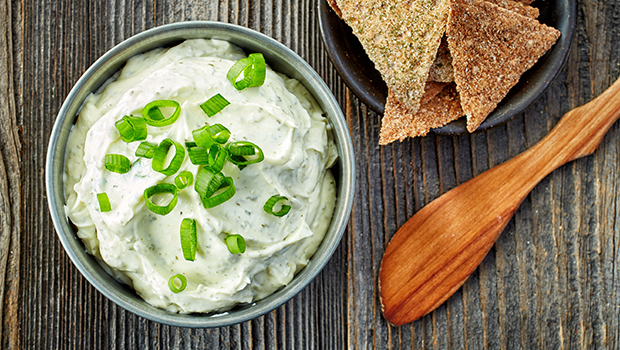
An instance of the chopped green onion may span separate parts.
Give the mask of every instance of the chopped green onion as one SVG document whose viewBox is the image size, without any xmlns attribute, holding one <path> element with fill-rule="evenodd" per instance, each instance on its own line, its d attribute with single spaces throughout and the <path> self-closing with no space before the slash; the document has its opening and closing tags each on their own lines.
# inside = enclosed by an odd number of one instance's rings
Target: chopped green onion
<svg viewBox="0 0 620 350">
<path fill-rule="evenodd" d="M 225 144 L 228 140 L 231 134 L 229 130 L 224 126 L 221 124 L 214 124 L 208 128 L 209 134 L 214 142 L 221 144 Z"/>
<path fill-rule="evenodd" d="M 195 259 L 197 247 L 197 241 L 196 220 L 188 218 L 183 218 L 180 228 L 180 235 L 181 245 L 183 253 L 185 260 L 190 261 L 194 261 Z"/>
<path fill-rule="evenodd" d="M 284 196 L 276 195 L 273 196 L 268 199 L 263 208 L 266 213 L 279 217 L 281 217 L 285 215 L 290 211 L 291 207 L 291 206 L 283 204 L 282 203 L 281 208 L 279 211 L 275 212 L 273 210 L 277 203 L 283 200 L 288 200 L 288 198 Z"/>
<path fill-rule="evenodd" d="M 142 113 L 143 117 L 148 125 L 157 127 L 161 127 L 169 125 L 174 123 L 178 118 L 180 116 L 181 108 L 179 103 L 173 100 L 156 100 L 149 103 L 143 108 Z M 175 108 L 174 112 L 172 113 L 170 117 L 166 119 L 163 115 L 160 109 L 160 108 L 164 107 L 170 107 Z"/>
<path fill-rule="evenodd" d="M 245 242 L 244 238 L 240 235 L 238 234 L 234 234 L 236 235 L 231 235 L 227 236 L 225 241 L 228 249 L 231 253 L 236 254 L 244 253 L 245 251 Z"/>
<path fill-rule="evenodd" d="M 266 77 L 266 65 L 264 57 L 261 53 L 253 53 L 248 56 L 253 60 L 253 73 L 252 82 L 249 87 L 258 87 L 263 85 Z"/>
<path fill-rule="evenodd" d="M 104 160 L 105 168 L 110 171 L 121 174 L 127 173 L 131 167 L 131 163 L 127 157 L 123 155 L 117 154 L 105 154 Z"/>
<path fill-rule="evenodd" d="M 250 86 L 252 79 L 250 76 L 251 74 L 251 68 L 253 61 L 249 58 L 245 58 L 236 62 L 229 70 L 226 77 L 237 90 L 242 90 Z M 244 79 L 238 81 L 239 77 L 243 71 L 244 75 Z"/>
<path fill-rule="evenodd" d="M 150 160 L 154 156 L 157 145 L 145 141 L 141 143 L 140 144 L 136 150 L 135 155 L 135 156 L 140 157 L 149 158 Z"/>
<path fill-rule="evenodd" d="M 153 170 L 154 170 L 168 176 L 175 174 L 180 168 L 183 162 L 185 155 L 185 151 L 181 144 L 170 139 L 164 139 L 159 145 L 156 149 L 153 157 L 152 166 Z M 165 163 L 170 147 L 174 145 L 175 150 L 175 154 L 168 167 L 164 169 Z"/>
<path fill-rule="evenodd" d="M 229 145 L 228 148 L 229 152 L 234 155 L 241 156 L 252 155 L 256 154 L 255 147 L 255 145 L 250 143 L 241 141 L 242 142 L 236 142 Z"/>
<path fill-rule="evenodd" d="M 230 136 L 230 132 L 227 128 L 220 124 L 216 124 L 211 126 L 206 125 L 198 129 L 191 131 L 196 145 L 208 149 L 215 143 L 223 144 L 227 142 Z"/>
<path fill-rule="evenodd" d="M 209 159 L 208 153 L 206 148 L 204 147 L 195 146 L 195 147 L 188 148 L 188 155 L 192 164 L 197 165 L 204 165 L 208 164 L 208 157 Z"/>
<path fill-rule="evenodd" d="M 121 120 L 116 121 L 115 125 L 120 135 L 122 140 L 127 143 L 140 140 L 145 140 L 147 136 L 147 129 L 146 122 L 143 117 L 128 116 L 124 116 Z"/>
<path fill-rule="evenodd" d="M 266 75 L 266 66 L 264 56 L 260 53 L 254 53 L 249 55 L 249 57 L 238 61 L 231 67 L 227 74 L 227 78 L 237 90 L 242 90 L 248 87 L 258 87 L 263 85 Z M 243 79 L 239 80 L 242 71 L 244 75 Z"/>
<path fill-rule="evenodd" d="M 222 170 L 226 161 L 228 153 L 226 149 L 220 145 L 214 144 L 210 149 L 208 155 L 207 167 L 208 167 L 212 170 L 217 172 Z"/>
<path fill-rule="evenodd" d="M 179 293 L 183 291 L 187 286 L 187 279 L 184 275 L 180 274 L 178 274 L 171 277 L 168 282 L 169 289 L 174 293 Z M 181 285 L 177 288 L 177 279 Z"/>
<path fill-rule="evenodd" d="M 236 189 L 234 185 L 232 177 L 224 177 L 216 191 L 210 196 L 201 196 L 201 200 L 205 209 L 212 208 L 221 204 L 227 201 L 233 197 L 236 192 Z"/>
<path fill-rule="evenodd" d="M 241 156 L 237 156 L 228 154 L 228 159 L 239 168 L 240 171 L 247 167 L 247 165 L 239 164 L 237 163 L 240 163 L 245 162 L 245 158 Z"/>
<path fill-rule="evenodd" d="M 154 186 L 145 189 L 144 193 L 144 197 L 147 208 L 156 214 L 161 215 L 167 215 L 173 210 L 176 205 L 178 200 L 177 193 L 177 188 L 175 185 L 167 183 L 161 183 Z M 168 204 L 164 206 L 160 206 L 155 204 L 151 201 L 151 197 L 158 194 L 164 194 L 167 193 L 171 194 L 173 197 Z"/>
<path fill-rule="evenodd" d="M 107 212 L 111 211 L 111 207 L 109 199 L 107 193 L 103 192 L 104 193 L 99 193 L 97 194 L 97 198 L 101 213 L 102 212 Z"/>
<path fill-rule="evenodd" d="M 197 193 L 202 197 L 209 197 L 218 190 L 224 178 L 221 172 L 217 171 L 217 172 L 207 167 L 202 167 L 198 172 L 195 179 L 194 188 Z"/>
<path fill-rule="evenodd" d="M 209 127 L 210 126 L 206 125 L 203 127 L 192 131 L 192 134 L 195 142 L 197 146 L 205 147 L 205 149 L 209 149 L 215 142 L 212 138 L 212 137 L 209 131 Z"/>
<path fill-rule="evenodd" d="M 193 180 L 193 175 L 191 172 L 187 171 L 183 171 L 177 175 L 174 181 L 175 184 L 179 190 L 181 190 L 192 184 Z"/>
<path fill-rule="evenodd" d="M 227 145 L 227 149 L 229 154 L 229 160 L 234 164 L 238 166 L 243 166 L 260 162 L 264 160 L 264 156 L 263 152 L 260 147 L 251 142 L 245 141 L 236 141 L 238 142 L 231 143 Z M 257 156 L 253 159 L 247 159 L 246 156 Z M 249 150 L 251 146 L 253 152 Z"/>
<path fill-rule="evenodd" d="M 223 109 L 230 104 L 222 95 L 218 93 L 214 96 L 208 99 L 207 101 L 200 105 L 201 109 L 210 117 L 212 117 Z"/>
<path fill-rule="evenodd" d="M 192 164 L 197 165 L 203 165 L 208 164 L 208 152 L 206 148 L 197 146 L 196 142 L 185 142 L 185 146 L 188 152 L 188 155 Z"/>
</svg>

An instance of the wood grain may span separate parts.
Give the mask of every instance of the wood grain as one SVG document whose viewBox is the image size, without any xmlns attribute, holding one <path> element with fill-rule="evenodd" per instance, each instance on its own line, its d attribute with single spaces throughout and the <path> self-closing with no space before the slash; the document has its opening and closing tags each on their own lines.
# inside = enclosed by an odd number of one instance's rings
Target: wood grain
<svg viewBox="0 0 620 350">
<path fill-rule="evenodd" d="M 419 321 L 400 327 L 390 327 L 380 313 L 377 285 L 379 263 L 388 242 L 399 227 L 420 208 L 450 189 L 529 148 L 545 136 L 563 114 L 602 93 L 620 74 L 620 0 L 579 0 L 576 34 L 567 65 L 542 97 L 514 120 L 485 132 L 459 136 L 430 136 L 381 147 L 377 146 L 380 118 L 352 95 L 335 72 L 322 46 L 316 15 L 317 0 L 0 0 L 0 125 L 1 165 L 6 175 L 0 175 L 0 262 L 6 259 L 0 279 L 2 318 L 1 348 L 14 349 L 360 349 L 599 348 L 620 349 L 620 126 L 614 124 L 593 156 L 580 159 L 555 171 L 532 190 L 478 269 L 448 301 Z M 240 24 L 276 38 L 306 59 L 332 89 L 346 116 L 357 156 L 357 190 L 353 211 L 345 236 L 330 262 L 314 282 L 288 303 L 261 318 L 235 326 L 209 330 L 176 328 L 151 322 L 123 310 L 98 293 L 73 266 L 58 241 L 48 213 L 43 176 L 47 143 L 55 117 L 65 97 L 82 73 L 102 54 L 129 36 L 158 25 L 187 20 L 215 20 Z"/>
<path fill-rule="evenodd" d="M 549 134 L 539 142 L 524 152 L 504 163 L 494 167 L 444 194 L 420 210 L 399 229 L 384 252 L 379 273 L 379 283 L 381 307 L 384 316 L 392 324 L 398 326 L 414 321 L 427 314 L 445 302 L 464 282 L 479 265 L 513 216 L 516 210 L 535 185 L 554 170 L 566 163 L 593 153 L 610 127 L 620 118 L 620 80 L 616 80 L 605 92 L 586 104 L 567 112 Z"/>
<path fill-rule="evenodd" d="M 0 347 L 10 349 L 19 348 L 20 342 L 18 311 L 20 280 L 20 233 L 22 225 L 20 211 L 21 199 L 20 164 L 20 143 L 16 119 L 15 92 L 13 82 L 13 49 L 12 45 L 11 8 L 8 1 L 0 0 L 0 17 L 5 19 L 0 25 L 0 335 L 2 339 Z"/>
</svg>

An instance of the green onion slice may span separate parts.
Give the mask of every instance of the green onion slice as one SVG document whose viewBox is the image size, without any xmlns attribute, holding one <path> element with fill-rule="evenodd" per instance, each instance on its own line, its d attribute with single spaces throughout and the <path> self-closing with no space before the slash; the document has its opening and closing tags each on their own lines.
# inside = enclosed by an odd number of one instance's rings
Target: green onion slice
<svg viewBox="0 0 620 350">
<path fill-rule="evenodd" d="M 205 209 L 212 208 L 221 204 L 227 201 L 233 197 L 236 192 L 236 189 L 234 185 L 232 177 L 224 177 L 219 186 L 217 190 L 210 196 L 201 196 L 201 200 Z"/>
<path fill-rule="evenodd" d="M 209 134 L 214 142 L 221 144 L 225 144 L 228 140 L 231 134 L 229 130 L 224 126 L 221 124 L 214 124 L 208 128 Z"/>
<path fill-rule="evenodd" d="M 248 87 L 258 87 L 264 84 L 266 73 L 266 66 L 264 56 L 260 53 L 254 53 L 249 55 L 249 57 L 238 61 L 231 67 L 227 74 L 227 78 L 237 90 L 242 90 Z M 239 80 L 242 71 L 244 75 L 243 79 Z"/>
<path fill-rule="evenodd" d="M 215 193 L 220 187 L 224 178 L 221 172 L 217 171 L 217 172 L 207 167 L 202 167 L 198 172 L 195 180 L 194 187 L 195 191 L 199 194 L 201 198 L 205 197 L 209 197 Z"/>
<path fill-rule="evenodd" d="M 249 57 L 240 60 L 235 63 L 229 70 L 226 77 L 237 90 L 242 90 L 250 86 L 252 79 L 250 76 L 251 74 L 251 68 L 253 61 Z M 243 71 L 244 75 L 244 79 L 238 81 L 239 77 Z"/>
<path fill-rule="evenodd" d="M 225 164 L 227 157 L 228 153 L 226 149 L 220 145 L 214 144 L 210 149 L 208 154 L 207 165 L 210 169 L 217 172 L 222 170 Z"/>
<path fill-rule="evenodd" d="M 237 156 L 228 154 L 228 159 L 239 168 L 240 171 L 247 167 L 247 165 L 240 164 L 238 164 L 246 161 L 244 157 L 240 156 Z"/>
<path fill-rule="evenodd" d="M 127 143 L 140 140 L 145 140 L 147 136 L 147 129 L 146 122 L 143 117 L 129 116 L 124 116 L 123 118 L 115 122 L 115 125 L 120 135 L 122 140 Z"/>
<path fill-rule="evenodd" d="M 209 116 L 207 117 L 212 117 L 223 109 L 230 104 L 222 95 L 218 93 L 214 96 L 208 99 L 207 101 L 200 105 L 201 109 Z"/>
<path fill-rule="evenodd" d="M 261 53 L 253 53 L 248 56 L 253 60 L 253 73 L 252 82 L 249 87 L 258 87 L 263 85 L 266 77 L 266 65 L 264 57 Z"/>
<path fill-rule="evenodd" d="M 231 253 L 236 254 L 244 253 L 245 251 L 245 241 L 243 237 L 241 235 L 235 234 L 236 235 L 231 235 L 227 236 L 225 241 L 228 249 Z"/>
<path fill-rule="evenodd" d="M 153 170 L 154 170 L 168 176 L 175 174 L 180 168 L 183 162 L 185 155 L 185 150 L 180 143 L 177 142 L 170 139 L 164 139 L 159 145 L 156 149 L 153 157 L 152 166 Z M 169 150 L 172 145 L 175 149 L 175 154 L 169 165 L 164 170 L 165 163 Z"/>
<path fill-rule="evenodd" d="M 131 163 L 127 157 L 123 155 L 117 154 L 105 154 L 104 160 L 105 168 L 110 171 L 121 174 L 127 173 L 131 167 Z"/>
<path fill-rule="evenodd" d="M 206 125 L 203 127 L 192 131 L 192 134 L 195 142 L 197 146 L 205 147 L 205 149 L 209 149 L 215 142 L 212 137 L 210 132 L 209 131 L 209 127 L 210 126 Z"/>
<path fill-rule="evenodd" d="M 195 146 L 193 147 L 188 148 L 188 155 L 192 164 L 197 165 L 204 165 L 208 164 L 208 160 L 209 158 L 207 149 L 204 147 Z"/>
<path fill-rule="evenodd" d="M 140 157 L 149 158 L 150 160 L 154 156 L 157 145 L 145 141 L 141 143 L 140 144 L 136 150 L 135 155 L 135 156 Z"/>
<path fill-rule="evenodd" d="M 183 253 L 185 260 L 190 261 L 194 261 L 195 259 L 197 247 L 197 241 L 196 220 L 188 218 L 183 218 L 180 228 L 180 233 L 181 245 Z"/>
<path fill-rule="evenodd" d="M 177 188 L 175 185 L 167 183 L 161 183 L 154 186 L 145 189 L 144 193 L 144 197 L 147 208 L 156 214 L 161 215 L 167 215 L 173 210 L 176 205 L 178 200 L 177 193 Z M 160 206 L 155 204 L 151 201 L 151 197 L 158 194 L 164 194 L 169 192 L 173 197 L 168 204 L 164 206 Z"/>
<path fill-rule="evenodd" d="M 174 123 L 178 118 L 180 116 L 181 108 L 179 103 L 173 100 L 156 100 L 149 103 L 143 108 L 142 113 L 143 117 L 146 122 L 146 124 L 157 127 L 161 127 L 169 125 Z M 166 119 L 163 115 L 160 109 L 160 108 L 164 107 L 171 107 L 175 109 L 171 116 Z"/>
<path fill-rule="evenodd" d="M 187 286 L 187 279 L 184 275 L 180 274 L 178 274 L 171 277 L 168 282 L 169 289 L 174 293 L 179 293 L 183 291 Z M 177 280 L 180 284 L 180 287 L 177 287 Z"/>
<path fill-rule="evenodd" d="M 271 197 L 268 200 L 265 204 L 263 208 L 266 213 L 279 217 L 281 217 L 285 215 L 290 211 L 291 207 L 291 206 L 283 204 L 282 203 L 281 208 L 279 211 L 275 212 L 273 210 L 277 203 L 281 201 L 288 200 L 288 198 L 284 196 L 279 195 L 275 195 Z"/>
<path fill-rule="evenodd" d="M 97 198 L 101 213 L 102 212 L 107 212 L 111 211 L 111 207 L 109 199 L 107 193 L 103 192 L 104 193 L 99 193 L 97 194 Z"/>
<path fill-rule="evenodd" d="M 189 171 L 183 171 L 177 175 L 174 181 L 175 184 L 178 189 L 181 190 L 192 184 L 193 180 L 193 174 Z"/>
<path fill-rule="evenodd" d="M 229 145 L 228 147 L 230 154 L 240 156 L 254 155 L 256 154 L 255 145 L 249 142 L 239 141 L 241 142 L 236 142 Z"/>
<path fill-rule="evenodd" d="M 231 143 L 227 145 L 227 149 L 229 154 L 229 160 L 234 164 L 238 166 L 243 166 L 260 162 L 264 160 L 264 156 L 263 152 L 260 147 L 251 142 L 245 141 L 236 141 L 238 142 Z M 252 159 L 245 158 L 248 156 L 256 156 Z"/>
</svg>

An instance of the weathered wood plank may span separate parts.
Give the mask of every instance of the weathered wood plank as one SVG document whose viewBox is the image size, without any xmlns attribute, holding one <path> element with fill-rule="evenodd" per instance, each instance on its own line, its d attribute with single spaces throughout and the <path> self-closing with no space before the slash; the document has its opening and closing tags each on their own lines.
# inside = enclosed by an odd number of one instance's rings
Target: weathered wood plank
<svg viewBox="0 0 620 350">
<path fill-rule="evenodd" d="M 0 335 L 1 339 L 0 348 L 13 349 L 18 349 L 21 344 L 18 315 L 20 298 L 20 249 L 22 217 L 20 212 L 21 196 L 21 170 L 19 165 L 21 158 L 21 141 L 18 132 L 17 107 L 15 101 L 15 91 L 14 76 L 14 61 L 12 20 L 12 10 L 8 1 L 2 0 L 0 4 L 0 17 L 5 19 L 0 25 Z"/>
<path fill-rule="evenodd" d="M 541 99 L 512 121 L 489 131 L 460 136 L 430 136 L 384 147 L 376 146 L 381 117 L 360 104 L 341 81 L 325 54 L 316 19 L 317 0 L 160 0 L 0 1 L 0 45 L 0 293 L 2 313 L 2 348 L 117 349 L 219 348 L 224 349 L 326 349 L 555 348 L 603 347 L 620 348 L 620 158 L 620 126 L 614 125 L 594 156 L 566 165 L 542 181 L 527 198 L 481 266 L 448 302 L 419 321 L 400 327 L 390 327 L 380 314 L 376 282 L 383 249 L 396 230 L 420 208 L 451 188 L 523 151 L 541 139 L 565 112 L 601 93 L 620 73 L 620 1 L 586 0 L 579 1 L 577 33 L 567 66 Z M 43 174 L 48 136 L 61 103 L 79 77 L 100 55 L 129 36 L 161 24 L 192 20 L 216 20 L 235 23 L 258 30 L 284 43 L 311 64 L 334 92 L 347 118 L 357 156 L 357 191 L 350 223 L 340 247 L 319 277 L 291 301 L 260 319 L 233 326 L 209 330 L 191 330 L 156 324 L 124 311 L 97 292 L 76 270 L 59 244 L 47 213 Z M 27 137 L 20 139 L 19 126 Z"/>
</svg>

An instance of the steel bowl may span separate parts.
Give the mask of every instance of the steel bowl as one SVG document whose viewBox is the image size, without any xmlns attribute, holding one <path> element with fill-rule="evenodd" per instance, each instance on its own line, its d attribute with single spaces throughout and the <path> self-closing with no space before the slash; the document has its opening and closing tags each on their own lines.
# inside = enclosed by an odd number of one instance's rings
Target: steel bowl
<svg viewBox="0 0 620 350">
<path fill-rule="evenodd" d="M 87 70 L 69 93 L 60 110 L 50 137 L 46 165 L 46 185 L 48 202 L 52 219 L 62 245 L 77 268 L 92 285 L 108 298 L 123 308 L 145 318 L 170 325 L 188 327 L 217 327 L 230 325 L 253 319 L 273 310 L 289 300 L 313 280 L 329 260 L 341 239 L 351 211 L 354 189 L 355 164 L 351 138 L 342 112 L 334 96 L 319 75 L 299 56 L 282 44 L 260 33 L 241 26 L 216 22 L 185 22 L 161 26 L 138 34 L 124 41 L 106 53 Z M 291 282 L 268 297 L 250 304 L 236 306 L 228 312 L 216 314 L 180 314 L 157 308 L 147 303 L 130 287 L 118 282 L 103 269 L 92 255 L 88 254 L 66 214 L 63 184 L 64 159 L 68 136 L 84 100 L 122 67 L 129 58 L 158 47 L 170 47 L 192 38 L 215 38 L 229 41 L 244 49 L 246 53 L 257 52 L 263 53 L 268 64 L 276 71 L 298 80 L 308 89 L 322 108 L 330 124 L 340 158 L 332 170 L 337 182 L 337 196 L 335 209 L 330 225 L 323 241 L 306 267 L 297 274 Z"/>
</svg>

